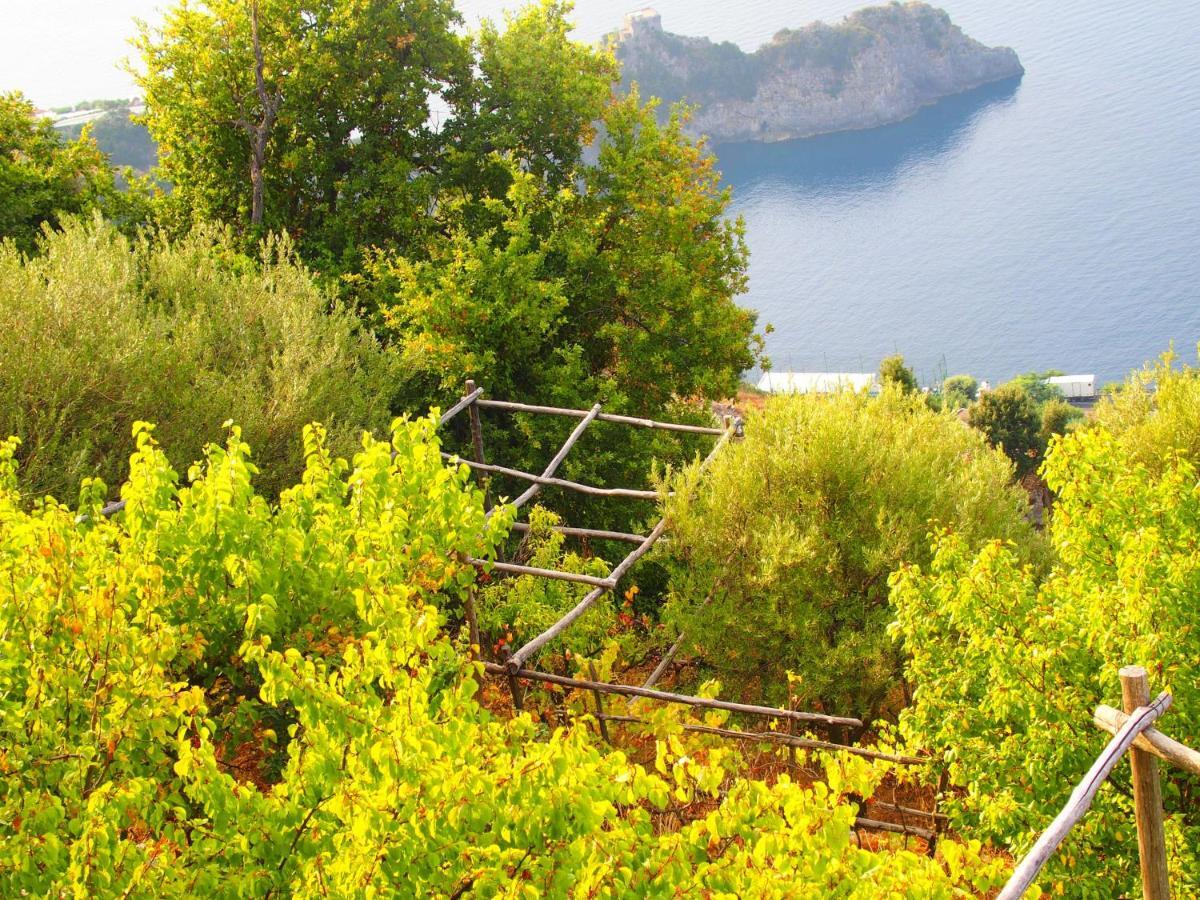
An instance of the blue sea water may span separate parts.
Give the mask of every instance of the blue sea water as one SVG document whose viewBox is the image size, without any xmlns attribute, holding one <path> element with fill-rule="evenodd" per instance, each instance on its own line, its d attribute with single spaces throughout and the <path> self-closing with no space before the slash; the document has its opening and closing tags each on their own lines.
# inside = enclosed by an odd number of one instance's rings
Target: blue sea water
<svg viewBox="0 0 1200 900">
<path fill-rule="evenodd" d="M 940 4 L 967 33 L 985 43 L 1013 46 L 1027 69 L 1024 78 L 948 99 L 894 126 L 783 143 L 716 146 L 719 164 L 734 193 L 733 212 L 745 218 L 751 256 L 750 289 L 740 302 L 760 311 L 760 322 L 774 325 L 767 349 L 777 369 L 871 371 L 887 353 L 902 352 L 927 384 L 944 373 L 969 372 L 997 383 L 1021 371 L 1050 368 L 1095 373 L 1100 381 L 1117 379 L 1174 344 L 1193 361 L 1200 326 L 1200 3 L 1184 0 L 1131 4 L 1122 0 L 947 0 Z M 753 50 L 780 28 L 835 20 L 865 4 L 830 0 L 785 4 L 751 0 L 652 0 L 667 30 L 734 42 Z M 629 6 L 614 0 L 578 0 L 578 37 L 591 40 L 616 27 Z M 498 15 L 506 2 L 467 0 L 459 4 L 469 18 Z"/>
</svg>

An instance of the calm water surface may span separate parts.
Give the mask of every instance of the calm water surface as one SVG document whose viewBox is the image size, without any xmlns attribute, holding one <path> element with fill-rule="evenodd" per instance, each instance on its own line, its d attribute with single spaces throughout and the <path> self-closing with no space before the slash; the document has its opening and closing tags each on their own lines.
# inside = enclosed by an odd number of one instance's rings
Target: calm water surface
<svg viewBox="0 0 1200 900">
<path fill-rule="evenodd" d="M 1174 342 L 1191 359 L 1200 336 L 1200 100 L 1200 3 L 1172 0 L 1133 5 L 1126 2 L 948 0 L 940 4 L 973 38 L 1016 48 L 1027 71 L 1021 82 L 996 85 L 943 102 L 894 127 L 770 145 L 716 146 L 725 179 L 734 187 L 734 212 L 745 217 L 751 254 L 750 291 L 742 300 L 775 328 L 767 347 L 776 369 L 872 370 L 884 354 L 903 351 L 925 381 L 963 370 L 996 381 L 1035 367 L 1095 372 L 1101 380 L 1117 379 Z M 838 19 L 864 3 L 830 1 L 784 4 L 753 0 L 657 0 L 667 30 L 731 41 L 752 50 L 781 28 Z M 631 4 L 606 0 L 579 0 L 576 10 L 579 38 L 592 40 L 616 26 Z M 468 18 L 496 15 L 509 4 L 488 0 L 462 0 Z"/>
</svg>

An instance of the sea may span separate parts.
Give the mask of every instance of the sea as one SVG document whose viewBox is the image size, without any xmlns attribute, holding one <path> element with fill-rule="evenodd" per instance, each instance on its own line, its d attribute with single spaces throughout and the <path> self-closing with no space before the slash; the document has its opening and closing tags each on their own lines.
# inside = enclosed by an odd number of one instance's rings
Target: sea
<svg viewBox="0 0 1200 900">
<path fill-rule="evenodd" d="M 939 4 L 967 34 L 989 45 L 1012 46 L 1026 69 L 1025 77 L 943 100 L 901 123 L 869 130 L 770 144 L 721 145 L 712 148 L 734 199 L 729 214 L 744 217 L 751 256 L 749 290 L 738 302 L 758 311 L 760 326 L 771 325 L 766 349 L 776 371 L 875 371 L 882 356 L 901 352 L 925 385 L 960 372 L 998 383 L 1020 372 L 1050 370 L 1096 374 L 1098 384 L 1120 379 L 1173 346 L 1183 361 L 1195 363 L 1200 331 L 1200 6 L 1193 0 L 1014 0 L 947 0 Z M 837 21 L 865 4 L 835 0 L 783 3 L 766 0 L 653 0 L 666 30 L 756 48 L 782 28 Z M 577 38 L 592 41 L 617 28 L 630 5 L 619 0 L 577 0 Z M 469 24 L 485 16 L 500 22 L 510 2 L 458 0 Z"/>
</svg>

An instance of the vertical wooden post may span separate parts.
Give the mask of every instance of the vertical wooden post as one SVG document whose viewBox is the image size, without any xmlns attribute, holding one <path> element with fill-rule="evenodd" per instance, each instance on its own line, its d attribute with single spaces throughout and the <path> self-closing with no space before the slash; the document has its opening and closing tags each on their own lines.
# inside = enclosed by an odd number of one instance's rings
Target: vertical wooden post
<svg viewBox="0 0 1200 900">
<path fill-rule="evenodd" d="M 523 694 L 517 677 L 511 672 L 507 672 L 507 680 L 515 710 L 520 711 L 523 709 Z M 503 662 L 507 663 L 508 659 L 511 655 L 511 650 L 506 646 L 503 652 Z"/>
<path fill-rule="evenodd" d="M 465 606 L 465 614 L 469 629 L 469 638 L 471 645 L 471 656 L 473 660 L 478 660 L 481 655 L 480 637 L 475 600 L 476 589 L 473 587 L 468 590 Z"/>
<path fill-rule="evenodd" d="M 604 716 L 604 709 L 602 697 L 599 691 L 594 691 L 594 695 L 599 727 L 602 736 L 605 742 L 611 745 L 612 743 Z M 599 681 L 594 664 L 590 659 L 588 663 L 590 677 L 594 683 Z"/>
<path fill-rule="evenodd" d="M 474 459 L 477 463 L 486 464 L 482 436 L 482 428 L 480 415 L 476 403 L 471 403 L 468 409 Z M 485 474 L 481 474 L 480 478 L 485 496 L 485 509 L 491 509 L 489 493 L 490 478 Z M 467 379 L 466 384 L 466 391 L 464 396 L 468 396 L 475 391 L 476 385 L 473 379 Z"/>
<path fill-rule="evenodd" d="M 1145 900 L 1170 900 L 1170 891 L 1165 844 L 1161 790 L 1156 759 L 1151 753 L 1131 747 L 1129 753 L 1131 763 L 1140 865 Z M 1137 708 L 1151 703 L 1146 669 L 1139 666 L 1127 666 L 1120 669 L 1124 710 L 1130 714 Z"/>
<path fill-rule="evenodd" d="M 943 820 L 937 816 L 942 796 L 948 788 L 949 782 L 948 766 L 943 764 L 939 776 L 933 800 L 933 806 L 932 810 L 934 814 L 932 828 L 933 836 L 928 843 L 928 855 L 933 858 L 936 854 L 937 844 L 943 828 L 942 824 Z"/>
</svg>

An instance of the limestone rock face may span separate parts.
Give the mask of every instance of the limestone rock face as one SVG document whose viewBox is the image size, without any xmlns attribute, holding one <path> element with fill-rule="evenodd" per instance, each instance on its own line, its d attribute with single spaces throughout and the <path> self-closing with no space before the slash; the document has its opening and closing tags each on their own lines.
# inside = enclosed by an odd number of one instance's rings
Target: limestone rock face
<svg viewBox="0 0 1200 900">
<path fill-rule="evenodd" d="M 926 104 L 988 83 L 1020 76 L 1024 71 L 1014 51 L 1006 47 L 989 48 L 964 34 L 945 12 L 920 2 L 861 9 L 833 27 L 819 22 L 797 30 L 782 30 L 767 44 L 749 55 L 730 43 L 715 44 L 706 38 L 683 37 L 663 31 L 659 16 L 651 9 L 631 14 L 609 41 L 621 63 L 625 85 L 637 82 L 643 97 L 654 95 L 671 102 L 682 99 L 698 107 L 687 129 L 695 135 L 707 135 L 713 142 L 776 141 L 878 126 L 906 119 Z"/>
</svg>

